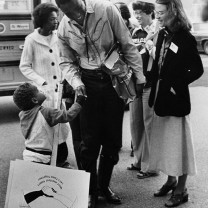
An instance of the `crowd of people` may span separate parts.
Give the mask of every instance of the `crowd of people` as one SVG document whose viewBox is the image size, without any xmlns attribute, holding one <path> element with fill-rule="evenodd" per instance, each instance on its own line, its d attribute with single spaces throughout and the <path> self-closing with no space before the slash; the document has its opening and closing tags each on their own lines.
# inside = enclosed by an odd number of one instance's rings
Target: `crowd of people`
<svg viewBox="0 0 208 208">
<path fill-rule="evenodd" d="M 25 149 L 23 153 L 23 159 L 44 164 L 50 164 L 53 141 L 53 126 L 61 122 L 57 161 L 57 167 L 68 167 L 67 159 L 68 153 L 66 141 L 71 126 L 72 136 L 78 169 L 90 172 L 89 202 L 87 208 L 95 208 L 100 196 L 105 197 L 110 204 L 121 204 L 123 200 L 109 187 L 114 167 L 119 162 L 119 152 L 122 146 L 122 128 L 125 105 L 127 101 L 119 97 L 112 83 L 112 76 L 105 72 L 111 70 L 121 78 L 127 75 L 118 64 L 114 64 L 112 70 L 103 64 L 107 54 L 115 43 L 119 43 L 126 62 L 131 70 L 137 97 L 130 103 L 130 116 L 131 144 L 134 155 L 134 162 L 126 169 L 132 171 L 136 171 L 139 179 L 156 176 L 161 172 L 167 175 L 167 180 L 158 191 L 154 193 L 154 197 L 161 197 L 172 191 L 171 198 L 165 203 L 165 207 L 175 207 L 188 201 L 188 190 L 186 184 L 188 175 L 196 175 L 196 168 L 190 117 L 191 105 L 188 85 L 203 75 L 203 65 L 196 46 L 196 41 L 190 32 L 191 25 L 184 11 L 181 0 L 134 0 L 131 5 L 132 13 L 129 9 L 129 6 L 122 2 L 113 3 L 109 1 L 91 0 L 56 0 L 57 7 L 51 3 L 42 3 L 35 8 L 33 15 L 35 31 L 26 37 L 20 64 L 20 70 L 33 84 L 27 83 L 20 85 L 14 93 L 14 101 L 21 110 L 20 115 L 21 128 L 25 139 Z M 59 83 L 64 80 L 71 86 L 72 95 L 70 102 L 62 103 L 61 110 L 56 109 L 59 90 Z M 58 24 L 58 17 L 59 9 L 65 14 Z M 136 18 L 136 24 L 130 20 L 132 15 Z"/>
</svg>

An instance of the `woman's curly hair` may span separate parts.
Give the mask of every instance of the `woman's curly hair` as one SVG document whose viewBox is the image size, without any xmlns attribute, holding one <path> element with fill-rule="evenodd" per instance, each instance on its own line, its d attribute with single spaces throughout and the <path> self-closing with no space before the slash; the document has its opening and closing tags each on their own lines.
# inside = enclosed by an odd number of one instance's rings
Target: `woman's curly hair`
<svg viewBox="0 0 208 208">
<path fill-rule="evenodd" d="M 36 91 L 33 85 L 29 83 L 26 82 L 18 87 L 14 92 L 13 96 L 13 100 L 14 102 L 20 110 L 24 110 L 24 111 L 32 109 L 35 105 L 36 104 L 32 102 L 32 99 L 35 95 Z"/>
<path fill-rule="evenodd" d="M 34 27 L 36 28 L 40 27 L 40 28 L 46 23 L 47 23 L 49 15 L 53 12 L 54 12 L 58 13 L 59 11 L 58 9 L 54 4 L 50 3 L 42 3 L 35 7 L 35 8 L 32 15 L 33 17 Z"/>
</svg>

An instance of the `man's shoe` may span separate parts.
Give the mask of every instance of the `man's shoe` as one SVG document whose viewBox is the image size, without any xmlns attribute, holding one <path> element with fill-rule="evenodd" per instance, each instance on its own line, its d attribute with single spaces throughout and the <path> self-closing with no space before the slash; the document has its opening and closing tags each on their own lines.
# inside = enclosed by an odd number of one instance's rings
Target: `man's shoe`
<svg viewBox="0 0 208 208">
<path fill-rule="evenodd" d="M 167 195 L 168 192 L 172 190 L 173 192 L 175 190 L 177 183 L 177 181 L 174 181 L 176 182 L 172 182 L 174 183 L 170 185 L 166 185 L 166 184 L 162 186 L 163 187 L 156 192 L 154 194 L 155 197 L 159 197 Z"/>
<path fill-rule="evenodd" d="M 97 200 L 97 196 L 95 195 L 89 195 L 88 200 L 88 208 L 95 208 L 96 206 Z"/>
<path fill-rule="evenodd" d="M 106 190 L 102 190 L 102 193 L 106 199 L 108 203 L 115 204 L 121 204 L 121 198 L 117 195 L 108 187 Z"/>
<path fill-rule="evenodd" d="M 170 199 L 165 204 L 166 207 L 174 207 L 178 206 L 183 203 L 188 202 L 188 196 L 187 189 L 186 189 L 180 194 L 175 194 L 173 193 Z"/>
</svg>

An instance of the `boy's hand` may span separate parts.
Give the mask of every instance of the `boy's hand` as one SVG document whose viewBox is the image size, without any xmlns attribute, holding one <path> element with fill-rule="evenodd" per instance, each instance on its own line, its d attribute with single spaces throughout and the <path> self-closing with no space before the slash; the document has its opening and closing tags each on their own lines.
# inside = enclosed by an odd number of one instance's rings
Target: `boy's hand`
<svg viewBox="0 0 208 208">
<path fill-rule="evenodd" d="M 82 108 L 86 99 L 86 97 L 82 95 L 78 95 L 76 99 L 76 102 L 82 106 Z"/>
</svg>

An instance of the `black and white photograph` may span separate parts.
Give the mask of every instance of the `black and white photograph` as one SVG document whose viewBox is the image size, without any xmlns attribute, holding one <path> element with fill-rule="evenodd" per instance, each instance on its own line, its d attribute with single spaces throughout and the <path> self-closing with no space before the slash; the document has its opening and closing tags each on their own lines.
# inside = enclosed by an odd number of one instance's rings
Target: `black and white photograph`
<svg viewBox="0 0 208 208">
<path fill-rule="evenodd" d="M 0 0 L 0 208 L 137 208 L 156 208 L 169 207 L 192 208 L 208 208 L 208 127 L 208 0 Z"/>
</svg>

